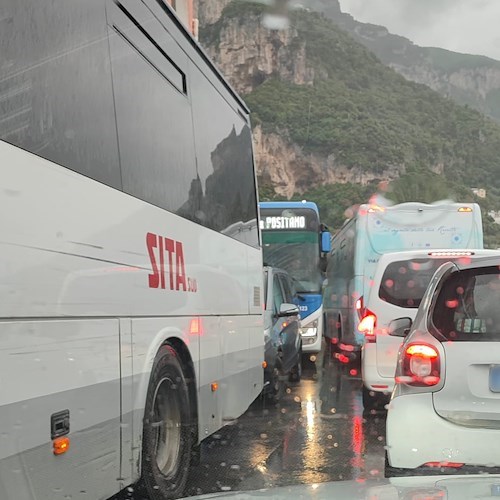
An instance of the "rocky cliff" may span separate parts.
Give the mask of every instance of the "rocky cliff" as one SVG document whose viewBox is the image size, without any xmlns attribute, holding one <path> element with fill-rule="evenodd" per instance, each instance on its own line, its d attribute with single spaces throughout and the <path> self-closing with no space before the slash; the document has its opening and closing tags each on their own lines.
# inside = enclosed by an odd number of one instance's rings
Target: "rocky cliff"
<svg viewBox="0 0 500 500">
<path fill-rule="evenodd" d="M 270 77 L 279 77 L 299 85 L 314 83 L 314 70 L 306 63 L 305 44 L 298 37 L 296 30 L 292 28 L 281 31 L 271 31 L 264 27 L 259 16 L 248 16 L 243 23 L 234 17 L 223 19 L 219 18 L 215 23 L 203 25 L 200 39 L 205 46 L 209 54 L 223 74 L 227 77 L 236 90 L 243 95 L 248 94 Z M 227 0 L 220 0 L 221 4 L 227 3 Z"/>
<path fill-rule="evenodd" d="M 260 125 L 254 128 L 254 151 L 258 174 L 264 185 L 271 185 L 277 194 L 290 198 L 295 193 L 302 193 L 309 190 L 313 187 L 326 184 L 345 183 L 350 182 L 365 185 L 369 182 L 384 179 L 393 179 L 399 177 L 400 169 L 396 167 L 387 169 L 376 173 L 356 167 L 349 168 L 336 160 L 334 155 L 326 156 L 306 153 L 299 147 L 291 142 L 281 135 L 274 133 L 264 133 Z"/>
</svg>

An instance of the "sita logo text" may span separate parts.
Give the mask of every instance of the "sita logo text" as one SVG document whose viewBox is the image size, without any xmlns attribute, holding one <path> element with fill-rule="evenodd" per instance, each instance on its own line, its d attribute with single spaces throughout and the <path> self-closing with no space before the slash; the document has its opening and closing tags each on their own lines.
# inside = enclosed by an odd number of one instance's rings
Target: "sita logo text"
<svg viewBox="0 0 500 500">
<path fill-rule="evenodd" d="M 183 247 L 182 242 L 178 241 L 151 233 L 147 233 L 146 238 L 146 243 L 151 264 L 152 272 L 149 276 L 149 288 L 169 289 L 174 291 L 197 292 L 197 284 L 196 280 L 186 276 Z"/>
</svg>

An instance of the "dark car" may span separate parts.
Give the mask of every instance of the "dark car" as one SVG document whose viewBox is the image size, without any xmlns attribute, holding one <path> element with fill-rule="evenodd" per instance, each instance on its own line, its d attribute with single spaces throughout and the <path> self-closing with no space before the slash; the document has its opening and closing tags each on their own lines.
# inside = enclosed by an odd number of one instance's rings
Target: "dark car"
<svg viewBox="0 0 500 500">
<path fill-rule="evenodd" d="M 301 362 L 302 356 L 302 342 L 299 330 L 300 324 L 299 309 L 297 305 L 292 280 L 286 271 L 271 267 L 264 267 L 263 271 L 265 302 L 264 320 L 265 344 L 265 356 L 266 366 L 264 372 L 264 393 L 277 402 L 282 397 L 286 390 L 288 381 L 296 382 L 300 381 L 302 370 Z"/>
</svg>

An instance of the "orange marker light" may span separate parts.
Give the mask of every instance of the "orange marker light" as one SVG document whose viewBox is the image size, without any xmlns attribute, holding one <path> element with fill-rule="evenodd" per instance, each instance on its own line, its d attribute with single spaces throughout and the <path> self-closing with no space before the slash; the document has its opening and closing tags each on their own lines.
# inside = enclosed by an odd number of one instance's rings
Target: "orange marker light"
<svg viewBox="0 0 500 500">
<path fill-rule="evenodd" d="M 214 382 L 211 384 L 211 388 L 212 392 L 216 392 L 218 389 L 218 383 Z"/>
<path fill-rule="evenodd" d="M 267 368 L 267 363 L 268 362 L 264 361 L 262 363 L 262 368 L 265 368 L 263 369 Z"/>
<path fill-rule="evenodd" d="M 60 455 L 65 453 L 69 450 L 70 446 L 70 439 L 67 437 L 61 437 L 53 440 L 53 451 L 54 455 Z"/>
<path fill-rule="evenodd" d="M 201 318 L 197 317 L 191 319 L 189 329 L 189 333 L 192 335 L 202 335 L 203 333 L 203 329 L 202 322 Z"/>
<path fill-rule="evenodd" d="M 459 207 L 457 211 L 460 212 L 472 212 L 473 210 L 473 208 L 471 207 Z"/>
</svg>

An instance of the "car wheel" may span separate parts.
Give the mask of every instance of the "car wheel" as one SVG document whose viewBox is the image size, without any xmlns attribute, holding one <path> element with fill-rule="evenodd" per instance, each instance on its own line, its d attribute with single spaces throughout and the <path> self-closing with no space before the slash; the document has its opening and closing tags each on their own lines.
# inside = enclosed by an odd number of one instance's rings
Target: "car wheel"
<svg viewBox="0 0 500 500">
<path fill-rule="evenodd" d="M 383 393 L 372 391 L 363 386 L 362 389 L 362 398 L 363 406 L 365 411 L 374 410 L 381 411 L 385 410 L 385 407 L 388 402 L 388 396 Z"/>
<path fill-rule="evenodd" d="M 142 467 L 142 481 L 151 500 L 170 499 L 182 497 L 185 488 L 188 475 L 194 436 L 194 423 L 191 414 L 188 387 L 177 352 L 169 345 L 163 345 L 158 353 L 151 374 L 146 400 L 143 428 Z"/>
<path fill-rule="evenodd" d="M 268 398 L 272 401 L 276 403 L 280 401 L 284 395 L 286 391 L 286 385 L 285 381 L 286 377 L 283 372 L 281 360 L 278 359 L 273 370 L 271 381 L 271 385 L 270 389 L 268 393 Z"/>
<path fill-rule="evenodd" d="M 387 450 L 385 453 L 385 460 L 384 477 L 388 478 L 393 477 L 398 477 L 413 476 L 415 473 L 413 469 L 408 469 L 393 467 L 389 464 Z"/>
<path fill-rule="evenodd" d="M 301 349 L 298 354 L 296 363 L 292 369 L 289 376 L 289 380 L 292 382 L 300 382 L 302 374 L 302 349 Z"/>
</svg>

